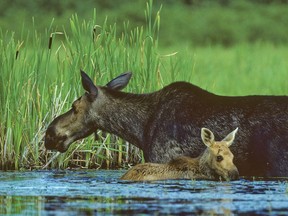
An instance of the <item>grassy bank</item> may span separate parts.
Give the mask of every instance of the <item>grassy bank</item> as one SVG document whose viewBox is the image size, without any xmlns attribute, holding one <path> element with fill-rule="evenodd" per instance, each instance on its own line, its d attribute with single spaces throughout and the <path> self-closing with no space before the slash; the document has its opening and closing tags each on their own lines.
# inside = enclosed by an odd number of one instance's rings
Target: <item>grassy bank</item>
<svg viewBox="0 0 288 216">
<path fill-rule="evenodd" d="M 100 23 L 97 18 L 97 13 L 91 14 L 89 19 L 80 21 L 77 15 L 70 17 L 68 30 L 56 32 L 53 21 L 46 31 L 40 32 L 36 29 L 23 30 L 20 39 L 10 31 L 0 33 L 0 46 L 1 72 L 0 95 L 1 110 L 0 121 L 0 168 L 5 170 L 10 169 L 26 169 L 41 168 L 47 164 L 53 156 L 52 152 L 47 152 L 44 147 L 43 138 L 48 124 L 57 116 L 70 108 L 72 102 L 84 92 L 81 86 L 79 69 L 82 69 L 94 78 L 95 83 L 103 85 L 114 77 L 125 71 L 133 71 L 133 77 L 125 91 L 141 93 L 154 91 L 176 80 L 183 80 L 191 82 L 215 93 L 226 95 L 265 94 L 276 95 L 288 95 L 287 77 L 288 65 L 287 59 L 288 55 L 287 47 L 272 45 L 268 43 L 240 44 L 230 47 L 216 46 L 192 48 L 187 49 L 183 47 L 159 49 L 159 38 L 160 16 L 156 9 L 152 10 L 151 0 L 146 9 L 145 25 L 130 29 L 125 23 L 122 32 L 117 31 L 117 25 L 108 25 L 105 20 Z M 54 159 L 47 167 L 54 168 L 81 167 L 90 168 L 105 167 L 114 168 L 141 161 L 141 151 L 115 136 L 105 135 L 99 132 L 100 140 L 95 140 L 91 137 L 73 144 L 67 152 Z"/>
</svg>

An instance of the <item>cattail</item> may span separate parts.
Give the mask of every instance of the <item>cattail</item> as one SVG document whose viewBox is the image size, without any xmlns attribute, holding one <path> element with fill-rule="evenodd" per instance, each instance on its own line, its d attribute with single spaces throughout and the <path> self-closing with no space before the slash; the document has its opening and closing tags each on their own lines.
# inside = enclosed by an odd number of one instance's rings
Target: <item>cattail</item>
<svg viewBox="0 0 288 216">
<path fill-rule="evenodd" d="M 24 42 L 23 40 L 18 46 L 16 52 L 15 59 L 17 60 L 19 55 L 20 49 Z"/>
<path fill-rule="evenodd" d="M 48 45 L 48 49 L 51 49 L 53 39 L 53 35 L 56 34 L 61 35 L 64 33 L 62 32 L 54 32 L 50 34 Z"/>
<path fill-rule="evenodd" d="M 93 28 L 93 36 L 92 34 L 93 38 L 93 42 L 95 40 L 97 33 L 97 28 L 101 28 L 101 26 L 97 25 L 96 24 Z"/>
<path fill-rule="evenodd" d="M 50 34 L 49 40 L 48 49 L 51 49 L 52 42 L 52 38 L 53 34 Z"/>
<path fill-rule="evenodd" d="M 16 53 L 15 59 L 17 60 L 19 54 L 19 50 L 17 50 Z"/>
</svg>

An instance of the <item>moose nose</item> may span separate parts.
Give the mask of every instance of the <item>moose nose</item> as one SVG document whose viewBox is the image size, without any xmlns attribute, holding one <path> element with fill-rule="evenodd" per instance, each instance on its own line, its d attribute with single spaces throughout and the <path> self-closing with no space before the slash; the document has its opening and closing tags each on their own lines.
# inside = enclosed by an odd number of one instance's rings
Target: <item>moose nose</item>
<svg viewBox="0 0 288 216">
<path fill-rule="evenodd" d="M 54 150 L 55 148 L 55 140 L 56 142 L 55 138 L 56 136 L 54 135 L 56 135 L 55 131 L 52 127 L 48 127 L 48 128 L 45 135 L 44 144 L 46 149 L 50 150 Z"/>
<path fill-rule="evenodd" d="M 52 141 L 54 140 L 46 137 L 45 138 L 44 144 L 46 149 L 49 150 L 55 150 L 53 143 L 55 143 Z"/>
<path fill-rule="evenodd" d="M 60 135 L 56 133 L 55 127 L 50 126 L 47 130 L 45 135 L 44 144 L 46 149 L 49 150 L 56 150 L 60 152 L 64 152 L 68 149 L 67 148 L 63 143 L 67 140 L 67 135 Z"/>
<path fill-rule="evenodd" d="M 238 169 L 233 169 L 235 170 L 232 170 L 228 172 L 229 178 L 231 180 L 238 180 L 239 178 L 239 174 Z"/>
</svg>

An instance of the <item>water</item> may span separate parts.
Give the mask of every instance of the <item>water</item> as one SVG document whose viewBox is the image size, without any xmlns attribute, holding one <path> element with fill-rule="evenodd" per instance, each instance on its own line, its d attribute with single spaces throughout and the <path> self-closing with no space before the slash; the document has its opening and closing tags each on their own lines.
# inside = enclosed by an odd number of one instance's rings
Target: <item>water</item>
<svg viewBox="0 0 288 216">
<path fill-rule="evenodd" d="M 189 215 L 245 215 L 249 214 L 258 215 L 288 215 L 288 180 L 279 179 L 253 180 L 241 179 L 237 181 L 227 182 L 177 180 L 137 183 L 118 180 L 125 171 L 120 171 L 94 170 L 92 171 L 51 171 L 17 172 L 0 172 L 0 214 L 17 215 L 110 215 Z"/>
</svg>

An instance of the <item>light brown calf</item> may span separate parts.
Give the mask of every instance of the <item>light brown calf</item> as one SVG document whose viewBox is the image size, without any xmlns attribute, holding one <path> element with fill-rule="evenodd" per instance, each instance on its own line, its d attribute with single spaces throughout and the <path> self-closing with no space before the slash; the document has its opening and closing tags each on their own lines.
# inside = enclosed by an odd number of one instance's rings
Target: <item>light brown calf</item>
<svg viewBox="0 0 288 216">
<path fill-rule="evenodd" d="M 161 180 L 172 179 L 190 179 L 229 180 L 233 180 L 238 179 L 239 175 L 237 167 L 233 164 L 233 155 L 229 148 L 233 141 L 238 128 L 226 136 L 222 141 L 218 142 L 214 140 L 214 134 L 210 130 L 206 128 L 201 128 L 201 137 L 204 143 L 207 147 L 203 154 L 196 158 L 192 158 L 184 156 L 179 157 L 165 164 L 149 163 L 139 164 L 133 167 L 124 174 L 121 178 L 122 180 L 143 181 Z"/>
</svg>

